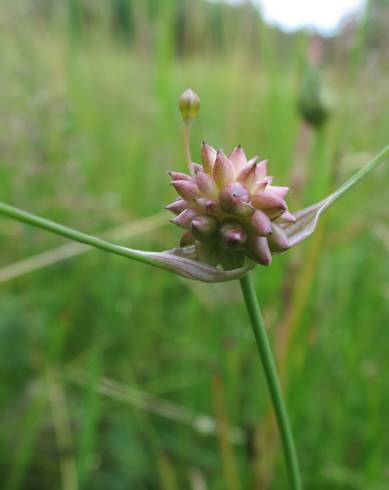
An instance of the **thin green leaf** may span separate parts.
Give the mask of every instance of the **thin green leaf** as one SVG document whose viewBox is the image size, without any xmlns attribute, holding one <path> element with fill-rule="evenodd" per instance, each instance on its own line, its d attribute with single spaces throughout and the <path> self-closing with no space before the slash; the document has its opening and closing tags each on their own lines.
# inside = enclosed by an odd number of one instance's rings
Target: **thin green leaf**
<svg viewBox="0 0 389 490">
<path fill-rule="evenodd" d="M 166 270 L 173 272 L 185 278 L 199 280 L 205 282 L 221 282 L 236 279 L 241 277 L 254 266 L 249 261 L 246 266 L 232 271 L 224 271 L 220 269 L 183 256 L 185 250 L 179 249 L 163 252 L 150 252 L 132 249 L 111 243 L 97 237 L 85 234 L 79 231 L 35 215 L 4 203 L 0 203 L 0 213 L 11 218 L 73 240 L 99 249 L 107 252 L 122 256 Z"/>
<path fill-rule="evenodd" d="M 303 241 L 314 232 L 320 217 L 330 206 L 369 173 L 387 158 L 389 157 L 389 144 L 372 160 L 349 179 L 345 183 L 329 196 L 317 203 L 294 213 L 296 219 L 296 223 L 289 223 L 281 225 L 286 232 L 289 239 L 289 245 L 292 247 Z"/>
</svg>

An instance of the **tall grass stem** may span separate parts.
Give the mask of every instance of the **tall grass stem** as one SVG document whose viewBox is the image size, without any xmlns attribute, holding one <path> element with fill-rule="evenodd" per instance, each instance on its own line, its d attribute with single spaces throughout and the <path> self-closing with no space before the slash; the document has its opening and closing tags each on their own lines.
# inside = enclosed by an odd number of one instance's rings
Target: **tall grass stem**
<svg viewBox="0 0 389 490">
<path fill-rule="evenodd" d="M 254 335 L 270 393 L 275 414 L 283 445 L 284 455 L 288 471 L 291 490 L 302 490 L 302 485 L 297 455 L 288 415 L 283 399 L 282 392 L 275 364 L 267 334 L 264 322 L 256 295 L 251 275 L 247 274 L 240 279 L 240 283 Z"/>
</svg>

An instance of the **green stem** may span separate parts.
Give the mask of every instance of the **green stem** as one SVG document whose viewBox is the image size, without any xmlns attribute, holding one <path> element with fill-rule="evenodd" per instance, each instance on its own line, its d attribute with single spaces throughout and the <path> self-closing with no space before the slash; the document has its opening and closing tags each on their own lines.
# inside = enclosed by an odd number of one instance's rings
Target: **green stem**
<svg viewBox="0 0 389 490">
<path fill-rule="evenodd" d="M 271 397 L 282 441 L 284 453 L 288 471 L 290 483 L 291 490 L 302 490 L 302 485 L 296 451 L 287 411 L 284 403 L 280 384 L 265 327 L 262 315 L 260 310 L 251 276 L 248 274 L 239 280 L 251 322 L 252 327 Z"/>
<path fill-rule="evenodd" d="M 190 120 L 184 122 L 183 135 L 183 139 L 184 149 L 185 159 L 190 173 L 193 173 L 193 167 L 191 154 L 190 145 L 190 137 L 191 127 L 192 121 Z"/>
<path fill-rule="evenodd" d="M 149 253 L 131 249 L 121 246 L 112 243 L 94 236 L 89 235 L 63 225 L 59 224 L 7 204 L 0 202 L 0 214 L 4 215 L 16 220 L 45 230 L 73 240 L 99 249 L 108 252 L 136 260 L 145 263 L 158 266 L 154 262 Z"/>
</svg>

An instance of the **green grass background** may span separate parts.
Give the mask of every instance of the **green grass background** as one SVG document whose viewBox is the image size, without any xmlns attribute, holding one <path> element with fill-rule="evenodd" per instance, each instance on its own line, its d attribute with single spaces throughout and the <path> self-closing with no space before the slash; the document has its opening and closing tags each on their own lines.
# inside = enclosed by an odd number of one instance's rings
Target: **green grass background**
<svg viewBox="0 0 389 490">
<path fill-rule="evenodd" d="M 286 37 L 261 22 L 246 5 L 236 11 L 195 2 L 115 2 L 3 2 L 0 8 L 0 200 L 95 234 L 158 212 L 175 197 L 166 177 L 169 169 L 185 169 L 177 97 L 189 85 L 200 95 L 202 106 L 193 128 L 192 151 L 196 161 L 202 139 L 229 152 L 238 143 L 250 154 L 265 156 L 278 185 L 292 184 L 291 209 L 321 198 L 369 160 L 389 139 L 388 56 L 370 40 L 365 23 L 329 44 L 322 75 L 334 94 L 334 110 L 325 130 L 316 135 L 303 124 L 296 109 L 309 39 L 302 32 Z M 277 433 L 269 428 L 269 398 L 237 284 L 209 285 L 194 283 L 135 262 L 94 251 L 0 283 L 0 488 L 6 490 L 275 489 L 288 489 Z M 389 488 L 389 402 L 388 169 L 383 165 L 329 211 L 316 236 L 276 260 L 270 268 L 257 267 L 254 273 L 257 290 L 274 347 L 285 332 L 291 331 L 284 363 L 284 388 L 307 490 L 383 490 Z M 10 264 L 63 244 L 61 238 L 0 218 L 0 271 Z M 180 231 L 168 224 L 144 234 L 121 241 L 124 245 L 160 251 L 176 245 Z"/>
</svg>

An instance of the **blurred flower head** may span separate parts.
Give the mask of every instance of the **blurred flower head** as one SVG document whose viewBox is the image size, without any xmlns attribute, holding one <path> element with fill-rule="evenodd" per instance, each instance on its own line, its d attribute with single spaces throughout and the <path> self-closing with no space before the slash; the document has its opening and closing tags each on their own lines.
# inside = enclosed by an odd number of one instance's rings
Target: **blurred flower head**
<svg viewBox="0 0 389 490">
<path fill-rule="evenodd" d="M 331 114 L 334 104 L 332 95 L 322 81 L 319 70 L 314 65 L 308 65 L 305 71 L 300 93 L 299 98 L 299 111 L 302 118 L 310 125 L 315 128 L 323 126 Z"/>
</svg>

